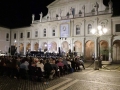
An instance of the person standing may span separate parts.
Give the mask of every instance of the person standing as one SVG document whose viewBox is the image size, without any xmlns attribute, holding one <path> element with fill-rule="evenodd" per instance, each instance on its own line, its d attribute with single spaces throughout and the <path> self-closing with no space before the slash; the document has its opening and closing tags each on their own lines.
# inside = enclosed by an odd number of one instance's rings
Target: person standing
<svg viewBox="0 0 120 90">
<path fill-rule="evenodd" d="M 84 69 L 85 71 L 85 68 L 83 60 L 80 58 L 79 62 L 80 60 L 80 66 L 81 64 Z"/>
</svg>

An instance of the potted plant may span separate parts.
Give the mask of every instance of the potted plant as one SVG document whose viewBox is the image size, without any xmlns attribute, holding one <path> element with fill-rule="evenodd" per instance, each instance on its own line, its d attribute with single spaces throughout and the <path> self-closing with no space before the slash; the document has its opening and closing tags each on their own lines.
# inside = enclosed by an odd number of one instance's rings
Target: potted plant
<svg viewBox="0 0 120 90">
<path fill-rule="evenodd" d="M 96 13 L 95 12 L 95 9 L 94 8 L 91 10 L 92 14 Z"/>
<path fill-rule="evenodd" d="M 70 14 L 69 13 L 68 11 L 66 15 L 67 17 L 68 18 Z"/>
<path fill-rule="evenodd" d="M 83 15 L 82 14 L 81 9 L 79 12 L 79 16 Z"/>
<path fill-rule="evenodd" d="M 109 54 L 112 52 L 112 48 L 110 47 L 109 48 L 101 48 L 100 53 L 102 55 L 102 59 L 104 60 L 102 62 L 103 64 L 111 64 L 111 61 L 109 60 L 110 57 L 109 57 Z M 108 61 L 110 61 L 109 63 Z M 111 60 L 113 60 L 111 59 Z"/>
<path fill-rule="evenodd" d="M 56 18 L 60 17 L 58 16 L 60 15 L 56 14 Z"/>
<path fill-rule="evenodd" d="M 47 19 L 49 19 L 49 16 L 47 16 Z"/>
</svg>

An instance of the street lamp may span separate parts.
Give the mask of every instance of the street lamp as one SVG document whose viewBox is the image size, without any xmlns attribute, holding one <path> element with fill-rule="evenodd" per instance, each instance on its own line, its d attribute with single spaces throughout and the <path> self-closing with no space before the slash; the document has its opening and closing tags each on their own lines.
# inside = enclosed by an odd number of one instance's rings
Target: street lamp
<svg viewBox="0 0 120 90">
<path fill-rule="evenodd" d="M 14 54 L 17 53 L 17 45 L 16 44 L 17 40 L 14 40 L 14 44 L 15 50 Z"/>
<path fill-rule="evenodd" d="M 91 32 L 92 34 L 97 36 L 98 37 L 99 37 L 106 34 L 108 30 L 106 29 L 108 28 L 102 28 L 102 26 L 98 26 L 97 29 L 92 29 Z"/>
<path fill-rule="evenodd" d="M 16 43 L 18 41 L 15 40 L 14 42 Z"/>
<path fill-rule="evenodd" d="M 103 28 L 102 26 L 98 26 L 97 29 L 91 29 L 91 33 L 96 36 L 97 36 L 98 42 L 98 51 L 97 58 L 100 57 L 100 43 L 99 45 L 100 41 L 100 36 L 105 35 L 107 32 L 108 31 L 107 28 Z"/>
</svg>

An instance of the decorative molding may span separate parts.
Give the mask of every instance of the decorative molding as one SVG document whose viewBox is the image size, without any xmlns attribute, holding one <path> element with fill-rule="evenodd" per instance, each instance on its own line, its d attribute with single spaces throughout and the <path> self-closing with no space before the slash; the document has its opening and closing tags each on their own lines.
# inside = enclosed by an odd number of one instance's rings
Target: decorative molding
<svg viewBox="0 0 120 90">
<path fill-rule="evenodd" d="M 87 22 L 87 27 L 88 25 L 88 24 L 92 24 L 93 26 L 94 22 L 94 21 L 91 20 Z"/>
<path fill-rule="evenodd" d="M 75 28 L 77 24 L 78 25 L 82 26 L 82 23 L 80 22 L 78 22 L 74 24 Z"/>
<path fill-rule="evenodd" d="M 100 20 L 98 24 L 102 24 L 100 23 L 105 22 L 107 26 L 108 22 L 108 20 L 106 19 L 102 19 L 104 20 Z"/>
</svg>

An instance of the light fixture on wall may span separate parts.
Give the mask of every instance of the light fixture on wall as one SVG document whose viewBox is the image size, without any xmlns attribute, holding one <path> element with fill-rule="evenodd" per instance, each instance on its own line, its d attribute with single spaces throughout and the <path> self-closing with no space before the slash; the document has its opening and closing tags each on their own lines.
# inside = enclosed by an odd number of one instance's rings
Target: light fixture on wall
<svg viewBox="0 0 120 90">
<path fill-rule="evenodd" d="M 63 40 L 67 40 L 67 38 L 65 37 L 61 37 L 58 39 Z"/>
<path fill-rule="evenodd" d="M 45 47 L 47 47 L 47 44 L 45 44 Z"/>
</svg>

